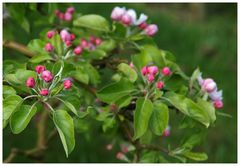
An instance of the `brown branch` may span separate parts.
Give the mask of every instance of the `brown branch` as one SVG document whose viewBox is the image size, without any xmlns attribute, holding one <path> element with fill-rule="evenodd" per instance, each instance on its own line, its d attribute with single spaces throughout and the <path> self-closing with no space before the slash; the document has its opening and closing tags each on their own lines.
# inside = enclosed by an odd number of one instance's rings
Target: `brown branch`
<svg viewBox="0 0 240 166">
<path fill-rule="evenodd" d="M 32 57 L 36 54 L 35 53 L 29 50 L 26 46 L 21 44 L 14 41 L 10 41 L 6 40 L 7 41 L 3 41 L 3 45 L 4 47 L 16 50 L 28 56 L 28 57 Z"/>
</svg>

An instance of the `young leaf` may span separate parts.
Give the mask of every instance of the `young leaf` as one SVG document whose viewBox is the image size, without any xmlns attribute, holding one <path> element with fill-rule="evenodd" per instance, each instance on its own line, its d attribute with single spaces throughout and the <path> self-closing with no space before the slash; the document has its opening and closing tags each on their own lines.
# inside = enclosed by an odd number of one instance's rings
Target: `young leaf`
<svg viewBox="0 0 240 166">
<path fill-rule="evenodd" d="M 193 84 L 197 79 L 200 75 L 201 74 L 199 68 L 195 69 L 190 79 L 190 83 L 189 84 L 190 88 L 192 88 Z"/>
<path fill-rule="evenodd" d="M 56 52 L 59 57 L 63 56 L 63 45 L 59 34 L 55 34 L 51 39 L 51 42 Z"/>
<path fill-rule="evenodd" d="M 52 57 L 46 53 L 47 54 L 43 53 L 45 54 L 41 53 L 43 54 L 39 54 L 32 57 L 29 61 L 32 63 L 38 63 L 48 60 L 52 60 Z"/>
<path fill-rule="evenodd" d="M 115 102 L 115 103 L 119 109 L 125 107 L 129 105 L 132 99 L 133 98 L 129 95 L 125 96 L 124 96 Z"/>
<path fill-rule="evenodd" d="M 144 135 L 148 127 L 148 125 L 153 109 L 153 105 L 151 101 L 149 99 L 141 97 L 141 98 L 138 99 L 136 103 L 136 108 L 134 112 L 134 139 L 137 139 Z"/>
<path fill-rule="evenodd" d="M 121 79 L 119 82 L 111 84 L 105 87 L 99 91 L 98 90 L 97 96 L 100 100 L 109 104 L 114 103 L 112 102 L 116 101 L 122 97 L 130 94 L 134 89 L 134 87 L 132 83 L 126 79 Z"/>
<path fill-rule="evenodd" d="M 62 110 L 58 110 L 53 112 L 53 120 L 55 125 L 57 129 L 63 145 L 67 158 L 68 156 L 73 150 L 75 145 L 74 130 L 74 125 L 72 117 L 66 112 L 68 111 Z"/>
<path fill-rule="evenodd" d="M 3 98 L 5 98 L 12 95 L 16 95 L 16 90 L 12 87 L 11 86 L 3 85 Z"/>
<path fill-rule="evenodd" d="M 160 102 L 155 102 L 154 105 L 153 111 L 150 121 L 150 126 L 152 131 L 157 135 L 162 135 L 164 131 L 167 127 L 169 118 L 169 113 L 167 105 L 164 104 Z"/>
<path fill-rule="evenodd" d="M 211 123 L 214 123 L 216 119 L 215 110 L 215 109 L 212 103 L 206 101 L 200 98 L 197 99 L 197 104 L 199 104 L 199 106 L 203 108 L 208 114 L 209 117 L 211 121 Z"/>
<path fill-rule="evenodd" d="M 99 31 L 101 31 L 107 32 L 111 29 L 109 29 L 109 24 L 107 20 L 103 17 L 99 15 L 91 14 L 87 15 L 84 15 L 80 17 L 78 17 L 75 21 L 74 19 L 73 25 L 76 26 L 83 27 Z"/>
<path fill-rule="evenodd" d="M 184 156 L 190 159 L 197 161 L 204 161 L 208 159 L 208 157 L 206 153 L 202 153 L 192 152 L 186 152 L 182 154 L 184 155 Z"/>
<path fill-rule="evenodd" d="M 131 68 L 128 64 L 122 63 L 118 65 L 118 70 L 122 72 L 126 77 L 127 75 L 127 77 L 131 82 L 135 82 L 137 79 L 137 74 L 135 70 Z"/>
<path fill-rule="evenodd" d="M 196 120 L 201 123 L 207 127 L 208 127 L 211 121 L 209 116 L 208 114 L 201 106 L 194 102 L 190 99 L 185 97 L 185 96 L 177 94 L 173 92 L 167 92 L 165 95 L 167 101 L 168 101 L 180 111 L 184 114 Z"/>
<path fill-rule="evenodd" d="M 3 100 L 3 121 L 6 125 L 8 121 L 8 120 L 14 112 L 17 107 L 19 106 L 22 101 L 22 98 L 20 96 L 16 95 L 12 95 L 7 97 Z"/>
<path fill-rule="evenodd" d="M 11 129 L 14 134 L 18 134 L 24 130 L 27 126 L 32 118 L 36 113 L 37 111 L 37 106 L 36 108 L 34 103 L 32 106 L 28 105 L 21 105 L 21 106 L 17 108 L 16 112 L 11 116 L 10 121 L 10 125 Z"/>
</svg>

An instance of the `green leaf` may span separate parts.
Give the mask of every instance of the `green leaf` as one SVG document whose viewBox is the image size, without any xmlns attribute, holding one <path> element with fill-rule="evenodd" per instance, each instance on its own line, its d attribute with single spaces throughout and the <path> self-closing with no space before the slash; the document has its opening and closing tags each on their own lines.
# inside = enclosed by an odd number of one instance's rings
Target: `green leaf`
<svg viewBox="0 0 240 166">
<path fill-rule="evenodd" d="M 111 117 L 108 117 L 110 118 L 106 118 L 103 122 L 103 124 L 102 128 L 105 133 L 107 131 L 114 128 L 117 124 L 117 122 L 115 118 Z"/>
<path fill-rule="evenodd" d="M 149 56 L 149 55 L 142 52 L 141 53 L 133 55 L 131 58 L 132 58 L 132 61 L 135 67 L 139 70 L 141 70 L 142 67 L 148 65 L 152 60 L 151 56 Z"/>
<path fill-rule="evenodd" d="M 37 106 L 36 108 L 34 103 L 32 106 L 28 105 L 21 105 L 21 106 L 17 108 L 16 112 L 11 116 L 10 121 L 10 125 L 11 129 L 14 134 L 18 134 L 24 130 L 27 126 L 32 118 L 36 113 L 37 111 Z"/>
<path fill-rule="evenodd" d="M 150 122 L 150 126 L 152 131 L 157 135 L 162 135 L 164 131 L 167 127 L 169 119 L 169 113 L 167 105 L 164 104 L 160 102 L 155 102 L 154 105 L 153 111 Z"/>
<path fill-rule="evenodd" d="M 208 157 L 206 153 L 191 152 L 187 152 L 183 153 L 184 156 L 190 159 L 197 161 L 204 161 L 208 159 Z"/>
<path fill-rule="evenodd" d="M 90 53 L 84 54 L 83 53 L 83 57 L 87 59 L 100 60 L 107 56 L 108 54 L 103 50 L 98 48 L 94 50 L 89 52 Z"/>
<path fill-rule="evenodd" d="M 119 109 L 120 109 L 127 106 L 131 103 L 132 99 L 132 96 L 128 95 L 126 96 L 124 96 L 115 102 L 115 103 Z"/>
<path fill-rule="evenodd" d="M 37 53 L 41 53 L 46 54 L 46 51 L 44 49 L 46 42 L 42 41 L 44 40 L 36 39 L 34 39 L 30 41 L 27 46 L 30 50 L 36 52 Z"/>
<path fill-rule="evenodd" d="M 38 63 L 48 60 L 52 60 L 52 57 L 50 55 L 46 54 L 38 54 L 40 55 L 36 55 L 32 57 L 29 61 L 32 63 Z"/>
<path fill-rule="evenodd" d="M 56 99 L 60 100 L 63 104 L 64 103 L 65 106 L 68 107 L 70 111 L 74 113 L 77 117 L 78 116 L 78 112 L 74 106 L 69 102 L 65 100 L 63 100 L 59 98 Z"/>
<path fill-rule="evenodd" d="M 209 116 L 207 111 L 199 105 L 191 100 L 191 99 L 185 97 L 185 96 L 177 94 L 173 92 L 167 92 L 165 95 L 167 101 L 168 101 L 175 107 L 184 114 L 196 120 L 201 123 L 207 127 L 208 127 L 211 121 L 210 117 Z"/>
<path fill-rule="evenodd" d="M 136 81 L 138 76 L 137 75 L 136 71 L 129 66 L 128 64 L 122 63 L 118 65 L 118 70 L 122 72 L 131 82 L 135 82 Z"/>
<path fill-rule="evenodd" d="M 35 72 L 31 70 L 28 70 L 21 69 L 17 70 L 15 75 L 17 79 L 22 83 L 20 84 L 25 84 L 26 81 L 30 76 L 36 78 L 36 72 Z"/>
<path fill-rule="evenodd" d="M 103 17 L 99 15 L 91 14 L 87 15 L 84 15 L 80 17 L 78 17 L 75 21 L 74 19 L 73 25 L 76 26 L 83 27 L 99 31 L 103 31 L 108 32 L 109 30 L 109 24 L 107 20 Z"/>
<path fill-rule="evenodd" d="M 53 44 L 54 49 L 59 57 L 62 57 L 63 55 L 63 43 L 61 39 L 59 34 L 55 34 L 51 39 L 51 41 L 50 39 L 52 46 Z"/>
<path fill-rule="evenodd" d="M 3 98 L 5 98 L 12 95 L 16 95 L 16 90 L 12 87 L 11 86 L 3 85 Z"/>
<path fill-rule="evenodd" d="M 149 99 L 141 97 L 136 102 L 136 108 L 134 112 L 134 139 L 141 138 L 139 137 L 143 136 L 146 131 L 148 127 L 148 125 L 153 109 L 153 105 L 151 101 Z"/>
<path fill-rule="evenodd" d="M 192 88 L 193 84 L 197 79 L 200 75 L 201 73 L 198 67 L 197 69 L 195 69 L 191 77 L 190 76 L 190 81 L 189 79 L 190 83 L 189 84 L 190 88 Z"/>
<path fill-rule="evenodd" d="M 11 95 L 7 97 L 3 100 L 3 119 L 4 123 L 7 123 L 8 120 L 15 111 L 15 110 L 22 102 L 22 98 L 20 96 L 16 95 L 12 94 L 14 95 Z"/>
<path fill-rule="evenodd" d="M 90 83 L 91 83 L 96 86 L 100 81 L 100 76 L 97 70 L 90 64 L 86 64 L 84 65 L 85 69 L 85 72 L 88 74 Z"/>
<path fill-rule="evenodd" d="M 74 128 L 74 125 L 72 117 L 64 110 L 58 110 L 53 112 L 53 120 L 55 125 L 57 129 L 63 145 L 67 158 L 68 156 L 73 150 L 75 146 Z"/>
<path fill-rule="evenodd" d="M 82 66 L 78 66 L 80 65 L 76 66 L 76 70 L 69 73 L 69 75 L 74 77 L 79 81 L 83 83 L 88 84 L 89 82 L 89 76 L 85 71 L 84 67 Z"/>
<path fill-rule="evenodd" d="M 100 100 L 109 104 L 110 104 L 116 101 L 122 97 L 130 94 L 134 89 L 134 87 L 132 83 L 126 79 L 121 79 L 120 81 L 109 85 L 105 87 L 99 91 L 97 92 L 97 96 Z"/>
<path fill-rule="evenodd" d="M 201 108 L 207 112 L 210 119 L 211 123 L 214 123 L 216 119 L 215 109 L 212 103 L 211 103 L 200 98 L 197 99 L 197 104 L 201 107 L 203 107 Z"/>
<path fill-rule="evenodd" d="M 114 40 L 110 39 L 109 40 L 105 40 L 101 43 L 102 44 L 98 46 L 98 49 L 100 49 L 107 52 L 112 51 L 116 46 L 116 42 Z"/>
</svg>

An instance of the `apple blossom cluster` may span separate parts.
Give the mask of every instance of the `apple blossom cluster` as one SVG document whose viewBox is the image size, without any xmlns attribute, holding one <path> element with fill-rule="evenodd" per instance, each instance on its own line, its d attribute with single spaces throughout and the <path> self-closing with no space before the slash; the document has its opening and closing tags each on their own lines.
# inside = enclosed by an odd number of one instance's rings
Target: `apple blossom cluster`
<svg viewBox="0 0 240 166">
<path fill-rule="evenodd" d="M 144 66 L 141 70 L 141 74 L 146 77 L 149 83 L 151 83 L 155 81 L 157 79 L 155 78 L 156 76 L 159 72 L 159 70 L 157 66 Z M 172 73 L 169 67 L 164 67 L 163 69 L 162 67 L 161 74 L 163 76 L 170 76 Z M 156 83 L 156 87 L 159 89 L 162 89 L 164 87 L 164 83 L 163 81 L 159 81 Z"/>
<path fill-rule="evenodd" d="M 139 18 L 137 20 L 137 15 L 135 10 L 131 9 L 128 9 L 128 10 L 124 7 L 115 7 L 112 11 L 111 15 L 111 19 L 115 21 L 119 22 L 125 25 L 126 26 L 136 26 L 143 30 L 144 34 L 149 35 L 147 36 L 152 36 L 156 34 L 158 30 L 158 26 L 155 24 L 150 24 L 148 25 L 146 21 L 147 21 L 148 18 L 149 17 L 142 13 L 141 13 Z"/>
<path fill-rule="evenodd" d="M 47 70 L 45 66 L 39 65 L 35 67 L 35 70 L 38 76 L 36 81 L 34 78 L 35 77 L 29 77 L 26 81 L 26 86 L 33 89 L 36 93 L 42 96 L 48 96 L 50 93 L 50 88 L 52 84 L 54 77 L 52 73 L 48 70 Z M 72 84 L 70 79 L 65 79 L 63 83 L 63 86 L 66 90 L 71 88 Z"/>
<path fill-rule="evenodd" d="M 55 14 L 60 20 L 67 21 L 71 21 L 73 16 L 72 16 L 75 10 L 74 7 L 69 7 L 69 9 L 68 7 L 64 13 L 63 13 L 59 10 L 55 10 Z"/>
<path fill-rule="evenodd" d="M 198 78 L 199 85 L 200 85 L 202 90 L 205 92 L 207 92 L 208 96 L 209 96 L 213 103 L 215 108 L 220 109 L 224 106 L 223 105 L 222 98 L 223 100 L 222 94 L 222 90 L 220 90 L 218 91 L 217 85 L 215 81 L 213 79 L 209 78 L 203 79 L 202 76 L 202 72 Z"/>
</svg>

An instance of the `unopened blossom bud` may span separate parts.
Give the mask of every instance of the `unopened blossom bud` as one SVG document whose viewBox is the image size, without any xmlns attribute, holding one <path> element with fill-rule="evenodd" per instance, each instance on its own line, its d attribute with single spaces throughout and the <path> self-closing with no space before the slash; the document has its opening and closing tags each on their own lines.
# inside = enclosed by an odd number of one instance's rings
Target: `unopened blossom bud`
<svg viewBox="0 0 240 166">
<path fill-rule="evenodd" d="M 132 23 L 132 19 L 130 15 L 126 14 L 124 14 L 121 19 L 121 22 L 126 25 L 130 25 Z"/>
<path fill-rule="evenodd" d="M 204 80 L 202 85 L 202 89 L 208 92 L 209 93 L 210 93 L 216 90 L 217 86 L 213 79 L 208 78 Z"/>
<path fill-rule="evenodd" d="M 81 39 L 81 47 L 84 48 L 88 48 L 89 45 L 87 40 L 83 39 Z"/>
<path fill-rule="evenodd" d="M 63 29 L 60 33 L 60 36 L 62 40 L 62 41 L 66 42 L 67 41 L 71 41 L 71 35 L 68 31 L 64 29 L 64 31 Z"/>
<path fill-rule="evenodd" d="M 48 52 L 52 52 L 54 49 L 53 45 L 51 43 L 47 43 L 45 46 L 45 50 Z"/>
<path fill-rule="evenodd" d="M 148 74 L 147 78 L 149 82 L 153 82 L 155 78 L 154 79 L 154 75 L 150 74 Z"/>
<path fill-rule="evenodd" d="M 158 30 L 158 29 L 157 25 L 153 24 L 151 24 L 147 26 L 144 30 L 147 35 L 152 36 L 156 34 Z"/>
<path fill-rule="evenodd" d="M 112 151 L 113 145 L 114 144 L 107 144 L 106 147 L 106 149 L 110 151 L 111 149 Z"/>
<path fill-rule="evenodd" d="M 36 83 L 35 84 L 35 79 L 33 77 L 29 77 L 26 81 L 26 85 L 27 87 L 32 88 L 34 87 Z"/>
<path fill-rule="evenodd" d="M 158 70 L 158 67 L 156 66 L 151 66 L 149 67 L 148 68 L 148 73 L 149 73 L 153 75 L 157 74 Z"/>
<path fill-rule="evenodd" d="M 89 38 L 89 41 L 94 44 L 95 43 L 95 39 L 96 39 L 92 34 Z"/>
<path fill-rule="evenodd" d="M 59 17 L 60 20 L 64 20 L 65 18 L 65 14 L 60 12 L 58 17 Z"/>
<path fill-rule="evenodd" d="M 65 42 L 66 46 L 69 46 L 67 47 L 71 46 L 72 42 L 71 44 L 71 41 L 67 41 Z"/>
<path fill-rule="evenodd" d="M 118 152 L 116 156 L 117 159 L 119 160 L 123 158 L 123 153 L 122 152 Z"/>
<path fill-rule="evenodd" d="M 134 65 L 132 61 L 129 65 L 131 68 L 134 68 Z"/>
<path fill-rule="evenodd" d="M 123 146 L 121 149 L 122 152 L 124 153 L 128 153 L 128 147 L 127 146 Z"/>
<path fill-rule="evenodd" d="M 79 46 L 78 46 L 73 50 L 75 51 L 73 51 L 75 55 L 80 55 L 82 52 L 82 48 Z"/>
<path fill-rule="evenodd" d="M 49 90 L 47 89 L 42 89 L 41 91 L 40 89 L 40 94 L 43 96 L 47 96 L 49 94 Z"/>
<path fill-rule="evenodd" d="M 138 26 L 139 28 L 143 30 L 144 29 L 149 25 L 145 22 L 144 22 L 139 25 Z"/>
<path fill-rule="evenodd" d="M 67 12 L 64 14 L 64 20 L 67 21 L 71 21 L 72 19 L 72 14 Z"/>
<path fill-rule="evenodd" d="M 163 136 L 167 137 L 170 136 L 170 126 L 167 126 L 167 127 L 163 133 Z"/>
<path fill-rule="evenodd" d="M 223 102 L 221 100 L 218 100 L 214 101 L 214 106 L 216 109 L 220 109 L 223 108 Z"/>
<path fill-rule="evenodd" d="M 75 8 L 73 7 L 68 7 L 66 11 L 68 13 L 73 14 L 75 10 Z"/>
<path fill-rule="evenodd" d="M 74 34 L 71 34 L 70 37 L 71 37 L 71 41 L 75 40 L 75 38 L 76 38 Z"/>
<path fill-rule="evenodd" d="M 58 10 L 55 10 L 55 14 L 58 18 L 60 13 L 62 13 Z"/>
<path fill-rule="evenodd" d="M 100 45 L 102 43 L 102 39 L 100 38 L 96 38 L 95 40 L 95 44 L 98 45 Z"/>
<path fill-rule="evenodd" d="M 158 81 L 160 82 L 157 82 L 156 86 L 158 89 L 162 89 L 164 86 L 164 82 L 162 81 Z"/>
<path fill-rule="evenodd" d="M 163 75 L 167 76 L 171 75 L 171 71 L 169 67 L 164 67 L 161 72 Z"/>
<path fill-rule="evenodd" d="M 52 38 L 55 33 L 56 32 L 52 30 L 47 32 L 47 36 L 50 40 Z"/>
<path fill-rule="evenodd" d="M 53 77 L 50 71 L 46 70 L 42 72 L 42 76 L 41 74 L 43 80 L 47 82 L 51 82 L 53 78 Z"/>
<path fill-rule="evenodd" d="M 45 66 L 39 65 L 35 67 L 35 71 L 39 74 L 46 70 Z"/>
<path fill-rule="evenodd" d="M 148 68 L 149 67 L 145 66 L 141 69 L 142 76 L 143 74 L 144 76 L 148 74 Z"/>
<path fill-rule="evenodd" d="M 125 8 L 116 7 L 112 10 L 111 17 L 112 19 L 116 21 L 120 21 L 123 15 L 126 11 Z"/>
<path fill-rule="evenodd" d="M 68 79 L 64 81 L 64 88 L 66 89 L 70 89 L 72 85 L 71 81 Z"/>
</svg>

